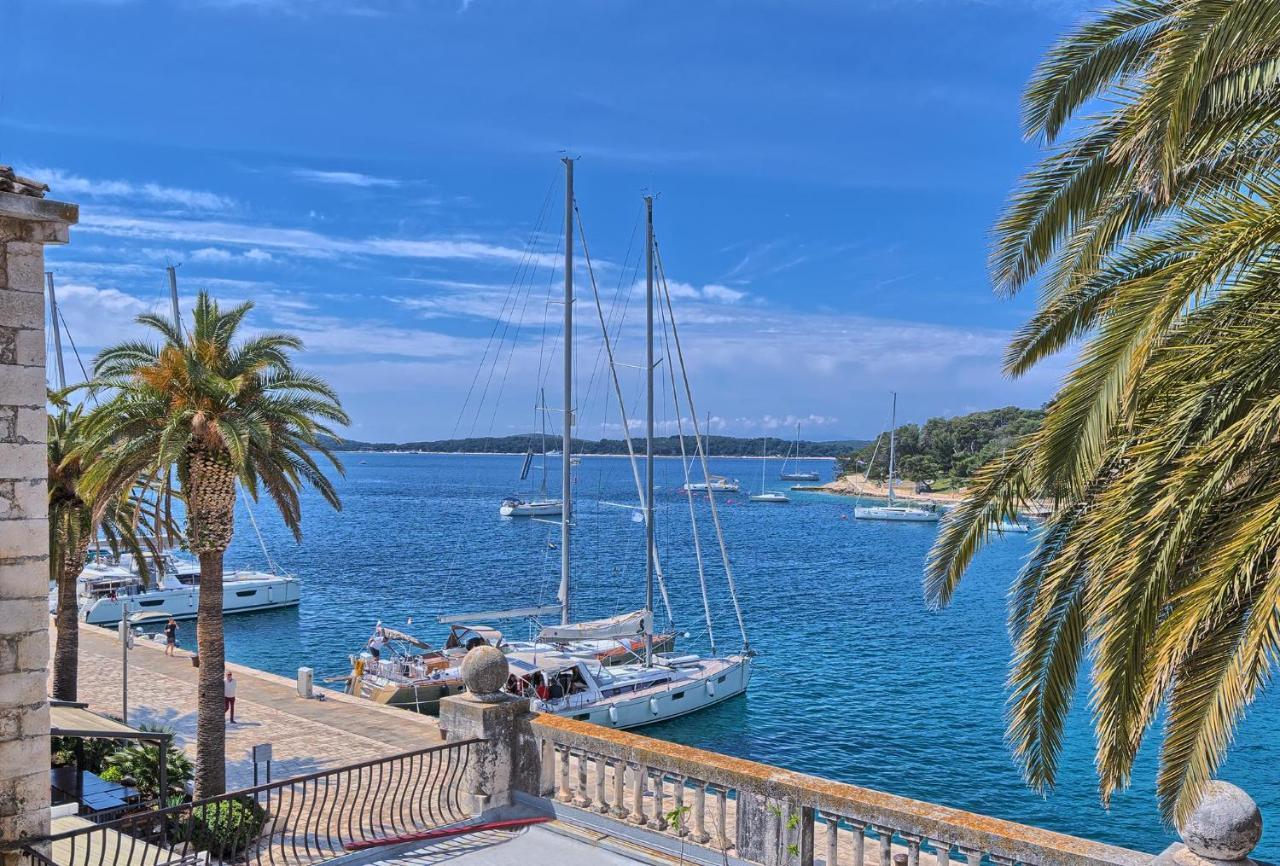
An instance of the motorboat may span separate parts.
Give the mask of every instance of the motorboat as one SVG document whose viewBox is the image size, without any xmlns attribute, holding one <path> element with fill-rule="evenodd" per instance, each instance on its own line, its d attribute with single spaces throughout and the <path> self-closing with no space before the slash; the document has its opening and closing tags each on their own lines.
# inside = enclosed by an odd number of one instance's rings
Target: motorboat
<svg viewBox="0 0 1280 866">
<path fill-rule="evenodd" d="M 105 560 L 91 562 L 77 580 L 79 618 L 88 624 L 103 625 L 119 622 L 123 615 L 160 609 L 177 619 L 192 619 L 198 615 L 200 591 L 199 563 L 170 552 L 148 564 L 146 571 L 152 580 L 144 580 L 138 565 L 129 554 L 122 555 L 113 562 Z M 296 606 L 300 603 L 301 583 L 295 576 L 250 570 L 235 570 L 223 574 L 223 613 L 228 614 Z"/>
</svg>

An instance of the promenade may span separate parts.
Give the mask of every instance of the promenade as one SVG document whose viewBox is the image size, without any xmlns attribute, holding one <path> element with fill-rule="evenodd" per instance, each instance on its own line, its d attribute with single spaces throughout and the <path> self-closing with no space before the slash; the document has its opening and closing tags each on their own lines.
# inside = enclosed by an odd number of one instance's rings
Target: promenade
<svg viewBox="0 0 1280 866">
<path fill-rule="evenodd" d="M 251 747 L 265 742 L 273 745 L 272 777 L 279 779 L 427 747 L 441 741 L 437 719 L 322 690 L 326 701 L 301 699 L 292 680 L 228 662 L 237 682 L 237 724 L 227 726 L 227 780 L 229 788 L 247 787 L 253 782 L 253 766 L 249 756 Z M 162 646 L 140 639 L 129 653 L 129 723 L 165 724 L 176 732 L 178 745 L 194 758 L 196 721 L 197 669 L 191 665 L 191 653 L 180 649 L 174 657 L 165 657 Z M 114 629 L 80 625 L 79 698 L 97 712 L 121 715 L 121 647 Z M 50 621 L 51 647 L 56 633 Z"/>
</svg>

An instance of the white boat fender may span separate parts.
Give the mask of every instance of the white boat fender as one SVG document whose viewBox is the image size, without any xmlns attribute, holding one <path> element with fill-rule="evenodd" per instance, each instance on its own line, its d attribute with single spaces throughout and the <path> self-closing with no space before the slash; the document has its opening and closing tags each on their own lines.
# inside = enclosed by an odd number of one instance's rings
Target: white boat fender
<svg viewBox="0 0 1280 866">
<path fill-rule="evenodd" d="M 706 689 L 709 697 L 715 697 L 715 681 L 712 679 L 708 679 L 706 682 Z"/>
<path fill-rule="evenodd" d="M 655 715 L 659 714 L 658 702 L 656 697 L 651 697 L 649 701 L 650 711 Z"/>
<path fill-rule="evenodd" d="M 610 706 L 608 709 L 608 714 L 611 724 L 617 724 L 618 720 L 618 711 L 616 706 Z"/>
</svg>

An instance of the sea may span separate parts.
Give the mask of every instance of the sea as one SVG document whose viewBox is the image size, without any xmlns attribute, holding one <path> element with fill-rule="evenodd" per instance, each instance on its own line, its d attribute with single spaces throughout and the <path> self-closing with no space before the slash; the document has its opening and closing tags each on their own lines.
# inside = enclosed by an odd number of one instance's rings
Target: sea
<svg viewBox="0 0 1280 866">
<path fill-rule="evenodd" d="M 1067 723 L 1057 788 L 1043 796 L 1026 787 L 1005 740 L 1006 674 L 1011 651 L 1006 625 L 1006 591 L 1035 543 L 1027 534 L 996 538 L 977 558 L 949 608 L 933 612 L 923 603 L 921 574 L 937 525 L 854 521 L 851 497 L 789 490 L 790 504 L 750 503 L 747 495 L 762 487 L 760 459 L 712 457 L 711 471 L 741 480 L 742 492 L 716 497 L 748 645 L 758 654 L 749 693 L 701 713 L 641 729 L 643 734 L 897 794 L 1156 853 L 1177 837 L 1158 815 L 1154 790 L 1157 729 L 1137 760 L 1132 786 L 1103 807 L 1098 796 L 1086 684 Z M 242 498 L 227 566 L 285 570 L 304 581 L 299 608 L 233 616 L 225 620 L 228 658 L 292 678 L 305 665 L 320 678 L 343 675 L 379 621 L 437 644 L 447 633 L 437 616 L 554 603 L 559 580 L 561 534 L 558 523 L 499 517 L 499 502 L 505 495 L 534 495 L 542 473 L 537 459 L 527 480 L 520 481 L 521 455 L 346 453 L 345 476 L 336 480 L 343 508 L 335 512 L 312 490 L 304 495 L 302 541 L 296 542 L 265 499 L 249 507 Z M 644 532 L 631 465 L 626 458 L 586 456 L 573 470 L 575 512 L 571 536 L 573 617 L 585 619 L 639 609 L 644 605 Z M 744 645 L 706 498 L 689 511 L 679 459 L 656 460 L 655 528 L 670 607 L 670 621 L 659 594 L 658 624 L 678 630 L 678 648 L 732 653 Z M 1251 793 L 1267 822 L 1280 819 L 1280 701 L 1269 693 L 1251 707 L 1220 776 Z M 693 541 L 695 521 L 711 598 L 711 625 L 704 616 Z M 1280 831 L 1266 833 L 1254 857 L 1280 859 Z M 765 488 L 787 490 L 777 460 L 765 462 Z M 495 623 L 514 639 L 530 638 L 530 622 Z M 813 459 L 799 464 L 830 481 L 833 463 Z M 559 489 L 560 458 L 550 457 L 547 466 L 551 491 Z"/>
</svg>

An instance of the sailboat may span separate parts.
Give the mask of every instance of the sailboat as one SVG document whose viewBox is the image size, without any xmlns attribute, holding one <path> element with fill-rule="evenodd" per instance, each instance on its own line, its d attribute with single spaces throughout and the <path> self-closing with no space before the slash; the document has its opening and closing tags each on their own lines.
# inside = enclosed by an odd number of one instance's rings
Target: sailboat
<svg viewBox="0 0 1280 866">
<path fill-rule="evenodd" d="M 546 415 L 545 392 L 540 388 L 540 398 L 538 410 L 541 418 L 541 481 L 539 489 L 539 497 L 530 501 L 526 501 L 516 496 L 510 496 L 501 501 L 499 512 L 501 517 L 537 517 L 560 516 L 562 512 L 562 500 L 549 497 L 547 491 Z M 521 473 L 521 480 L 526 479 L 533 457 L 531 450 L 526 456 Z"/>
<path fill-rule="evenodd" d="M 798 421 L 795 427 L 795 439 L 784 458 L 783 465 L 779 475 L 779 480 L 790 481 L 817 481 L 821 478 L 817 472 L 809 471 L 787 471 L 787 466 L 793 451 L 798 465 L 800 458 L 800 426 Z"/>
<path fill-rule="evenodd" d="M 937 522 L 942 514 L 934 508 L 927 509 L 916 506 L 902 506 L 896 504 L 894 486 L 896 467 L 896 392 L 893 392 L 890 431 L 890 452 L 888 470 L 888 503 L 883 506 L 856 506 L 854 510 L 854 518 L 888 521 L 915 522 Z"/>
<path fill-rule="evenodd" d="M 765 484 L 767 457 L 767 437 L 762 437 L 761 477 L 760 492 L 749 497 L 751 502 L 772 503 L 789 503 L 789 498 L 784 493 L 765 490 Z"/>
<path fill-rule="evenodd" d="M 703 481 L 694 482 L 690 481 L 686 483 L 683 489 L 686 492 L 697 492 L 702 493 L 713 492 L 740 492 L 740 483 L 737 479 L 719 475 L 707 475 Z M 707 416 L 707 428 L 708 432 L 704 440 L 704 452 L 709 457 L 710 419 L 710 412 Z"/>
<path fill-rule="evenodd" d="M 654 587 L 657 564 L 654 513 L 654 273 L 653 198 L 646 195 L 646 354 L 647 404 L 645 448 L 645 478 L 642 506 L 645 529 L 645 608 L 639 612 L 589 624 L 570 625 L 567 621 L 570 573 L 569 537 L 572 491 L 566 484 L 562 554 L 561 598 L 565 613 L 564 625 L 545 629 L 540 637 L 547 640 L 568 639 L 579 641 L 615 637 L 621 632 L 639 635 L 644 641 L 643 663 L 607 666 L 566 653 L 509 653 L 507 659 L 513 676 L 507 690 L 530 698 L 535 709 L 616 728 L 629 728 L 664 721 L 709 707 L 743 693 L 749 685 L 753 656 L 745 641 L 741 654 L 723 656 L 656 652 L 653 629 Z M 566 306 L 571 305 L 571 272 L 566 267 Z M 707 470 L 705 450 L 694 422 L 705 477 Z M 723 549 L 712 493 L 710 503 Z M 572 161 L 566 160 L 571 188 Z M 726 576 L 733 587 L 726 554 Z M 568 423 L 566 419 L 566 453 L 568 449 Z M 692 406 L 686 377 L 685 386 Z"/>
</svg>

